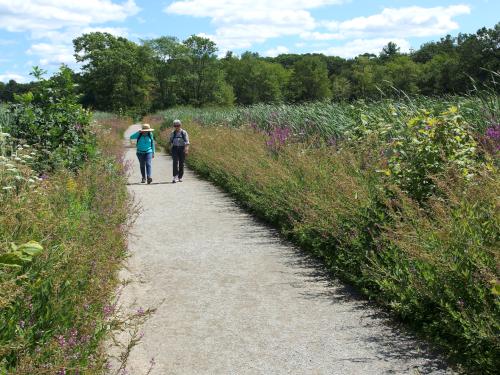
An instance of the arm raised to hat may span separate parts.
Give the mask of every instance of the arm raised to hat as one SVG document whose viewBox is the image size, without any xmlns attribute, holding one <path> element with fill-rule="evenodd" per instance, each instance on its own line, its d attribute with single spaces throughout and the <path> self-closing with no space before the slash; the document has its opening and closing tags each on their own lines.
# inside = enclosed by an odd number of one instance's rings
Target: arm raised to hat
<svg viewBox="0 0 500 375">
<path fill-rule="evenodd" d="M 185 146 L 184 151 L 185 155 L 188 155 L 189 153 L 189 147 L 190 143 L 189 140 L 189 136 L 187 132 L 188 131 L 183 130 L 183 131 L 185 135 Z"/>
<path fill-rule="evenodd" d="M 131 141 L 133 139 L 138 139 L 140 132 L 141 131 L 138 131 L 134 133 L 130 136 Z"/>
</svg>

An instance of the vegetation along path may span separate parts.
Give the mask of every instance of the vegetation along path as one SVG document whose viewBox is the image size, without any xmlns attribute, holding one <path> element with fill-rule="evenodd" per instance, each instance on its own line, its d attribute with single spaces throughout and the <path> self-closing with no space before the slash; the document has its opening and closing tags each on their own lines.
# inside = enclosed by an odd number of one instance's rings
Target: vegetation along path
<svg viewBox="0 0 500 375">
<path fill-rule="evenodd" d="M 140 344 L 133 348 L 128 361 L 128 369 L 131 374 L 144 374 L 153 356 L 156 363 L 151 374 L 432 374 L 450 373 L 445 364 L 430 353 L 420 342 L 391 326 L 381 312 L 355 296 L 347 287 L 327 277 L 320 266 L 292 246 L 280 240 L 276 233 L 244 212 L 225 194 L 188 171 L 183 183 L 171 184 L 171 162 L 168 156 L 158 154 L 154 161 L 154 181 L 152 185 L 141 184 L 134 148 L 129 148 L 125 157 L 133 165 L 129 179 L 129 190 L 141 206 L 141 212 L 134 225 L 129 245 L 131 254 L 128 267 L 122 276 L 132 281 L 125 287 L 121 298 L 125 308 L 134 310 L 155 306 L 159 307 L 143 327 L 144 335 Z M 127 131 L 126 137 L 139 128 L 136 124 Z"/>
</svg>

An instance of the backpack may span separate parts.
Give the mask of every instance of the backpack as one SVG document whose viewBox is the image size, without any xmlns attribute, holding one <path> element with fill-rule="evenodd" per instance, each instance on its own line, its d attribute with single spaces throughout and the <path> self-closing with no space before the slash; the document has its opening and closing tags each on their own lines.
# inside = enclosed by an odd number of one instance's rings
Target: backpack
<svg viewBox="0 0 500 375">
<path fill-rule="evenodd" d="M 143 135 L 143 133 L 140 133 L 137 139 L 137 143 L 138 143 L 140 139 Z M 148 132 L 148 138 L 149 136 L 151 143 L 152 141 L 152 139 L 151 134 L 152 133 Z"/>
<path fill-rule="evenodd" d="M 173 144 L 174 139 L 179 138 L 181 137 L 176 136 L 176 134 L 175 130 L 172 134 L 171 138 L 171 142 L 169 143 Z M 181 136 L 184 141 L 185 143 L 186 141 L 186 136 L 184 130 L 181 130 Z"/>
</svg>

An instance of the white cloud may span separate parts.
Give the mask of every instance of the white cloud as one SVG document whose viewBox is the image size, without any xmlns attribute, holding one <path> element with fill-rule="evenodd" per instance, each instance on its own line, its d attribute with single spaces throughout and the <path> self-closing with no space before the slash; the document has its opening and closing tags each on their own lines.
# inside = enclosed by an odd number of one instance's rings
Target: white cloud
<svg viewBox="0 0 500 375">
<path fill-rule="evenodd" d="M 34 32 L 42 30 L 57 30 L 65 27 L 86 26 L 92 24 L 98 24 L 113 21 L 123 21 L 128 17 L 137 14 L 140 10 L 134 0 L 130 0 L 120 3 L 115 3 L 110 0 L 86 0 L 82 1 L 70 0 L 23 0 L 22 2 L 9 0 L 0 0 L 0 27 L 12 32 L 29 31 Z"/>
<path fill-rule="evenodd" d="M 408 52 L 410 49 L 410 45 L 408 41 L 404 39 L 394 38 L 376 38 L 374 39 L 356 39 L 348 42 L 341 46 L 330 47 L 316 52 L 326 54 L 324 55 L 338 56 L 346 58 L 354 57 L 366 53 L 371 53 L 377 55 L 381 52 L 382 48 L 392 41 L 399 47 L 401 52 Z"/>
<path fill-rule="evenodd" d="M 401 8 L 384 8 L 381 13 L 365 17 L 359 17 L 344 21 L 316 21 L 309 11 L 323 6 L 343 4 L 348 0 L 292 0 L 281 2 L 274 2 L 266 0 L 178 0 L 165 7 L 164 11 L 171 14 L 210 18 L 216 30 L 211 34 L 201 34 L 215 41 L 221 51 L 249 48 L 256 43 L 261 43 L 269 39 L 287 36 L 300 36 L 301 39 L 311 41 L 345 40 L 356 39 L 347 44 L 353 47 L 365 45 L 372 50 L 380 45 L 380 41 L 389 38 L 403 40 L 402 47 L 408 44 L 405 38 L 442 35 L 459 27 L 454 17 L 470 13 L 471 9 L 468 5 L 456 5 L 425 8 L 417 6 Z M 345 55 L 353 55 L 340 47 L 336 47 Z"/>
<path fill-rule="evenodd" d="M 289 52 L 289 49 L 285 46 L 277 46 L 277 47 L 267 50 L 264 54 L 265 56 L 274 57 L 275 57 L 281 54 L 285 54 Z"/>
<path fill-rule="evenodd" d="M 94 26 L 112 21 L 122 21 L 129 17 L 137 14 L 140 10 L 134 0 L 119 1 L 107 0 L 25 0 L 21 2 L 15 2 L 11 0 L 0 0 L 0 28 L 12 32 L 30 32 L 31 38 L 37 40 L 43 40 L 43 42 L 34 44 L 28 49 L 27 54 L 39 56 L 39 64 L 43 66 L 59 65 L 63 63 L 76 67 L 76 63 L 73 54 L 72 40 L 81 34 L 96 31 L 107 32 L 117 36 L 127 36 L 127 29 L 116 27 Z"/>
<path fill-rule="evenodd" d="M 27 52 L 30 55 L 36 55 L 41 56 L 40 64 L 44 66 L 51 65 L 56 65 L 65 64 L 70 65 L 75 63 L 75 60 L 73 56 L 73 48 L 65 44 L 58 44 L 40 43 L 36 43 L 38 44 L 33 44 Z"/>
<path fill-rule="evenodd" d="M 180 0 L 172 3 L 164 9 L 165 13 L 197 17 L 209 17 L 216 28 L 215 33 L 208 36 L 216 42 L 221 50 L 247 48 L 256 43 L 260 43 L 272 38 L 299 34 L 305 30 L 312 30 L 318 25 L 308 10 L 327 5 L 341 4 L 345 0 L 289 0 L 284 3 L 274 2 L 267 0 Z"/>
<path fill-rule="evenodd" d="M 87 26 L 89 27 L 75 27 L 67 28 L 63 30 L 53 30 L 41 31 L 34 35 L 32 39 L 49 39 L 53 43 L 72 43 L 72 40 L 81 35 L 85 33 L 98 32 L 106 32 L 116 36 L 121 36 L 125 37 L 129 34 L 126 28 L 109 27 L 100 26 L 94 27 Z"/>
<path fill-rule="evenodd" d="M 38 37 L 41 39 L 48 39 L 51 43 L 35 43 L 26 51 L 28 55 L 33 55 L 39 57 L 38 63 L 43 66 L 58 66 L 64 63 L 74 69 L 78 68 L 74 55 L 72 40 L 84 33 L 97 32 L 106 32 L 116 36 L 121 36 L 126 37 L 128 34 L 127 30 L 123 28 L 97 27 L 86 27 L 82 28 L 71 28 L 64 31 L 50 31 L 42 32 Z"/>
<path fill-rule="evenodd" d="M 303 34 L 306 38 L 324 40 L 330 36 L 333 39 L 349 38 L 386 37 L 403 38 L 442 35 L 458 28 L 459 26 L 453 19 L 453 17 L 470 13 L 471 9 L 466 5 L 454 5 L 446 7 L 440 7 L 426 8 L 415 6 L 397 9 L 391 8 L 385 8 L 381 13 L 366 17 L 359 17 L 349 20 L 341 22 L 334 21 L 326 22 L 322 24 L 331 34 L 325 34 L 319 33 L 315 36 L 313 33 Z"/>
<path fill-rule="evenodd" d="M 0 81 L 4 82 L 8 82 L 10 80 L 14 80 L 18 83 L 25 83 L 29 82 L 29 79 L 26 77 L 19 74 L 6 72 L 8 73 L 0 74 Z"/>
<path fill-rule="evenodd" d="M 302 39 L 309 40 L 314 40 L 318 41 L 331 40 L 336 40 L 345 39 L 345 35 L 343 35 L 339 33 L 326 33 L 315 31 L 311 31 L 307 32 L 303 32 L 299 34 Z"/>
</svg>

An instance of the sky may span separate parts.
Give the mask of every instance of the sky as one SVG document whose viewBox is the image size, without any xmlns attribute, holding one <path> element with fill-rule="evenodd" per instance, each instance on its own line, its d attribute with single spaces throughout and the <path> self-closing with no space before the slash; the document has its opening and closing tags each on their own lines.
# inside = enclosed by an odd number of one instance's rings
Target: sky
<svg viewBox="0 0 500 375">
<path fill-rule="evenodd" d="M 275 56 L 282 53 L 300 53 L 317 52 L 349 58 L 366 52 L 378 54 L 389 41 L 395 42 L 403 52 L 418 48 L 425 42 L 438 40 L 447 34 L 472 33 L 485 26 L 490 28 L 500 21 L 500 0 L 280 0 L 176 0 L 170 1 L 130 0 L 0 0 L 0 82 L 14 79 L 19 82 L 29 82 L 31 68 L 36 65 L 52 73 L 63 63 L 78 71 L 79 65 L 74 61 L 72 40 L 83 33 L 101 31 L 125 37 L 138 43 L 142 40 L 165 36 L 175 36 L 181 41 L 194 34 L 215 40 L 220 56 L 230 50 L 237 54 L 250 50 L 264 56 Z"/>
</svg>

